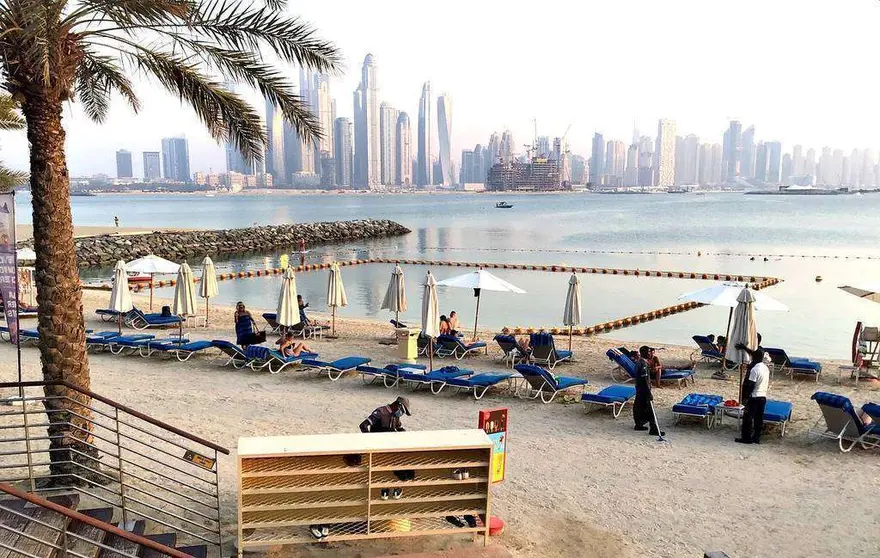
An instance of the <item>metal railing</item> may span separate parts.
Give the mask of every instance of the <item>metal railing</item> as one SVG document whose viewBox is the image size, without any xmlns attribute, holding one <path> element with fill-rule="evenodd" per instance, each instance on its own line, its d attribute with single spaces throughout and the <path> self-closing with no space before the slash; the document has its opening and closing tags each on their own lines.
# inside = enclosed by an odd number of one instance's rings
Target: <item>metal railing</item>
<svg viewBox="0 0 880 558">
<path fill-rule="evenodd" d="M 0 394 L 15 390 L 16 396 L 0 398 L 0 405 L 10 405 L 10 410 L 0 410 L 0 482 L 16 483 L 35 493 L 75 492 L 99 504 L 119 509 L 125 524 L 142 518 L 169 528 L 194 542 L 222 545 L 222 524 L 217 466 L 218 454 L 229 454 L 229 450 L 99 395 L 67 382 L 0 383 Z"/>
<path fill-rule="evenodd" d="M 158 554 L 175 558 L 192 558 L 188 554 L 108 524 L 59 504 L 15 488 L 0 482 L 0 491 L 14 498 L 0 501 L 0 511 L 5 517 L 0 523 L 0 529 L 6 535 L 0 538 L 0 548 L 5 550 L 4 554 L 34 558 L 40 558 L 51 555 L 87 558 L 105 550 L 111 555 L 132 558 L 138 558 L 138 550 L 147 549 Z M 108 537 L 118 537 L 133 545 L 134 553 L 106 544 Z M 91 528 L 76 532 L 70 528 L 80 523 Z"/>
</svg>

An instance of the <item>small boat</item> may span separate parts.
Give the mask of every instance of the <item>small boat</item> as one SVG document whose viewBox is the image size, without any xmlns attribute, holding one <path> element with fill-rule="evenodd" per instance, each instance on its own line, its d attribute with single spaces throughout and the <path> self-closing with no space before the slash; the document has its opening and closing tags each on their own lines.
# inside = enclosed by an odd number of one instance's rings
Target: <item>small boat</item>
<svg viewBox="0 0 880 558">
<path fill-rule="evenodd" d="M 503 201 L 501 201 L 496 203 L 495 208 L 506 209 L 513 208 L 513 205 Z"/>
</svg>

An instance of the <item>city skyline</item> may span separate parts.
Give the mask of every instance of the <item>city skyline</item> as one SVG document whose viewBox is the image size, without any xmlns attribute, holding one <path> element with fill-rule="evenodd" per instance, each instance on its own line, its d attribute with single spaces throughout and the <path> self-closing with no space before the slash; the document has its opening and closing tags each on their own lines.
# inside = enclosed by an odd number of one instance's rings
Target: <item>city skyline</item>
<svg viewBox="0 0 880 558">
<path fill-rule="evenodd" d="M 324 3 L 292 6 L 326 38 L 336 41 L 346 58 L 346 73 L 328 80 L 339 104 L 339 116 L 352 117 L 345 95 L 356 87 L 364 54 L 371 51 L 382 63 L 380 99 L 415 117 L 421 83 L 429 79 L 456 99 L 456 121 L 451 142 L 453 161 L 462 150 L 484 142 L 488 132 L 510 128 L 517 137 L 532 137 L 532 117 L 538 120 L 539 135 L 558 136 L 572 122 L 567 141 L 574 153 L 589 155 L 591 135 L 599 129 L 608 137 L 628 138 L 634 118 L 642 129 L 651 129 L 660 117 L 675 120 L 679 128 L 708 139 L 731 118 L 750 123 L 785 146 L 799 144 L 820 150 L 824 144 L 848 153 L 854 148 L 873 147 L 873 131 L 880 121 L 870 110 L 873 77 L 863 71 L 854 53 L 871 51 L 872 30 L 880 15 L 874 2 L 854 2 L 830 7 L 821 3 L 780 0 L 771 4 L 749 0 L 723 14 L 708 4 L 687 0 L 658 3 L 636 0 L 620 3 L 591 3 L 571 8 L 573 17 L 559 17 L 558 9 L 539 14 L 499 10 L 491 2 L 475 6 L 452 0 L 438 15 L 437 30 L 418 26 L 418 7 L 389 0 L 389 18 L 374 18 L 367 30 L 360 22 L 369 20 L 370 6 L 330 0 Z M 112 157 L 95 157 L 96 152 L 114 153 L 121 144 L 134 153 L 152 149 L 160 137 L 184 134 L 189 140 L 193 168 L 223 170 L 225 147 L 210 140 L 195 117 L 173 97 L 145 92 L 143 113 L 134 117 L 119 99 L 114 100 L 109 120 L 102 128 L 86 122 L 76 104 L 65 107 L 72 174 L 114 173 Z M 693 52 L 692 57 L 671 57 L 662 65 L 647 64 L 636 76 L 622 64 L 605 66 L 601 76 L 572 71 L 572 62 L 581 53 L 613 45 L 621 61 L 639 50 L 662 26 L 670 52 Z M 785 57 L 785 64 L 756 64 L 747 81 L 730 82 L 723 59 L 766 59 L 767 52 L 788 52 L 794 44 L 796 54 Z M 5 133 L 0 139 L 5 158 L 14 166 L 27 166 L 26 142 L 22 133 Z M 530 37 L 529 41 L 508 41 L 507 55 L 493 60 L 493 73 L 472 61 L 474 51 L 491 52 L 498 42 L 508 37 Z M 834 64 L 838 75 L 865 75 L 863 88 L 839 87 L 835 80 L 822 80 L 816 70 L 822 64 Z M 821 45 L 802 39 L 803 28 L 848 29 Z M 453 24 L 468 38 L 467 44 L 446 46 L 438 29 Z M 516 68 L 541 67 L 555 79 L 543 84 Z M 533 47 L 535 40 L 569 55 L 553 61 Z M 588 37 L 576 31 L 584 21 L 600 19 L 607 22 Z M 749 31 L 749 41 L 717 41 L 718 34 L 737 35 Z M 253 93 L 248 99 L 258 106 L 263 100 Z M 290 67 L 288 76 L 295 82 L 297 69 Z M 495 80 L 498 75 L 511 76 L 508 83 Z M 750 12 L 763 14 L 760 19 L 747 17 Z M 140 161 L 136 159 L 134 174 L 140 174 Z M 697 44 L 713 45 L 707 49 L 693 48 Z"/>
</svg>

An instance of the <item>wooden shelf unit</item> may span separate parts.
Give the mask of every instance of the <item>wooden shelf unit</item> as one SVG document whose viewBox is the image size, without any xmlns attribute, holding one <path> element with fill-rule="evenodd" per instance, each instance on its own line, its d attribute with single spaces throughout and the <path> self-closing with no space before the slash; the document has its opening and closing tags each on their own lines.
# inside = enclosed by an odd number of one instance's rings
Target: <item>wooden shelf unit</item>
<svg viewBox="0 0 880 558">
<path fill-rule="evenodd" d="M 239 477 L 239 556 L 245 549 L 278 545 L 438 534 L 466 534 L 489 541 L 487 521 L 491 502 L 489 475 L 492 443 L 481 429 L 387 433 L 241 438 L 238 445 Z M 308 531 L 311 525 L 325 525 L 331 533 L 318 540 Z M 383 488 L 390 492 L 398 488 L 402 490 L 400 497 L 382 499 Z M 458 480 L 452 475 L 456 469 L 467 470 L 470 478 Z M 395 472 L 412 471 L 416 477 L 411 480 L 401 480 Z M 446 520 L 446 516 L 456 516 L 465 524 L 461 528 Z M 359 456 L 359 463 L 347 462 L 346 457 Z M 475 526 L 468 525 L 463 516 L 472 516 Z"/>
</svg>

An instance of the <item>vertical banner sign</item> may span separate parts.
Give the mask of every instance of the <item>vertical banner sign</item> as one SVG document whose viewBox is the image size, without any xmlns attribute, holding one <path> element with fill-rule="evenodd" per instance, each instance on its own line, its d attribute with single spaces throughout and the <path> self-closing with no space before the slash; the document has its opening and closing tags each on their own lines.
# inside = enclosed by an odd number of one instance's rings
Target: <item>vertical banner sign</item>
<svg viewBox="0 0 880 558">
<path fill-rule="evenodd" d="M 3 311 L 12 343 L 18 344 L 18 312 L 16 253 L 14 203 L 13 194 L 0 194 L 0 299 L 3 303 Z"/>
<path fill-rule="evenodd" d="M 480 411 L 478 427 L 486 432 L 489 438 L 493 442 L 492 457 L 492 461 L 490 465 L 490 481 L 493 483 L 498 483 L 504 480 L 506 469 L 506 455 L 508 420 L 508 408 L 501 408 L 499 409 Z"/>
</svg>

